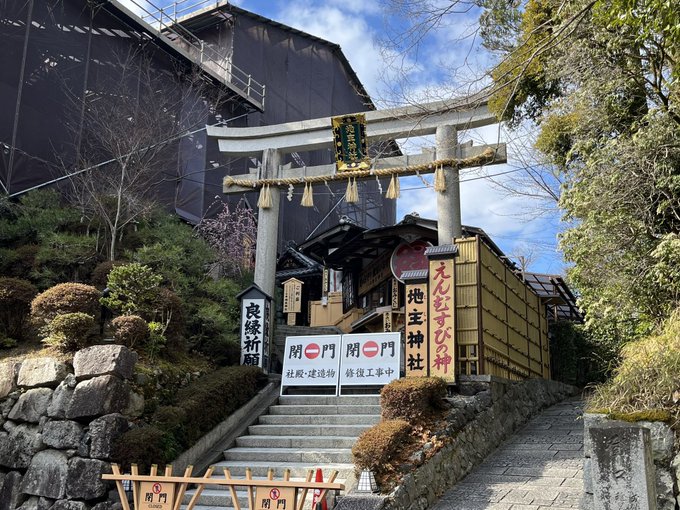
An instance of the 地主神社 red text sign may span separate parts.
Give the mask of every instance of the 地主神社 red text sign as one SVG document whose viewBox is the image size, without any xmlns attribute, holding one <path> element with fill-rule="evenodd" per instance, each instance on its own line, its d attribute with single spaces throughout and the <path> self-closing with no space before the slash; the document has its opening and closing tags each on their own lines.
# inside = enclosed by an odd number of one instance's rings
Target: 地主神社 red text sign
<svg viewBox="0 0 680 510">
<path fill-rule="evenodd" d="M 282 380 L 282 387 L 287 386 L 336 386 L 339 371 L 340 355 L 340 335 L 320 335 L 318 336 L 303 336 L 287 337 L 284 352 Z"/>
<path fill-rule="evenodd" d="M 340 386 L 349 385 L 383 385 L 400 377 L 401 343 L 401 334 L 397 332 L 384 333 L 348 334 L 342 336 L 340 375 L 339 382 Z"/>
<path fill-rule="evenodd" d="M 428 376 L 429 360 L 428 323 L 427 310 L 428 306 L 427 291 L 427 282 L 411 283 L 406 285 L 405 293 L 405 368 L 407 377 L 418 376 Z"/>
</svg>

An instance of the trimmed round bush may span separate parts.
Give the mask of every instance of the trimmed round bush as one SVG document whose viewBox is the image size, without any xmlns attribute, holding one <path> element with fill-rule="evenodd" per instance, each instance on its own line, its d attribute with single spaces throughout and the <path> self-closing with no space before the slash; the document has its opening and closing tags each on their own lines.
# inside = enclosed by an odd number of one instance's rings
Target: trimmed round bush
<svg viewBox="0 0 680 510">
<path fill-rule="evenodd" d="M 14 278 L 4 278 L 0 277 L 0 331 L 10 338 L 19 339 L 23 337 L 24 326 L 30 311 L 31 302 L 38 292 L 36 287 L 29 282 L 25 280 Z"/>
<path fill-rule="evenodd" d="M 43 330 L 48 335 L 41 341 L 48 345 L 54 347 L 63 352 L 73 352 L 87 346 L 90 335 L 95 325 L 95 321 L 93 316 L 80 312 L 70 313 L 57 315 Z"/>
<path fill-rule="evenodd" d="M 412 427 L 405 420 L 385 420 L 363 432 L 352 449 L 352 453 L 355 465 L 361 469 L 369 469 L 380 475 L 388 465 L 391 459 L 399 450 L 403 449 Z"/>
<path fill-rule="evenodd" d="M 53 286 L 34 298 L 31 304 L 31 315 L 33 319 L 38 325 L 42 326 L 46 325 L 58 315 L 81 312 L 97 318 L 100 307 L 99 301 L 100 297 L 100 293 L 94 286 L 78 283 L 64 283 Z"/>
<path fill-rule="evenodd" d="M 447 385 L 443 378 L 433 377 L 414 377 L 395 380 L 384 387 L 381 391 L 382 418 L 387 420 L 394 419 L 402 419 L 414 424 L 418 423 L 430 417 L 437 411 L 443 409 Z"/>
<path fill-rule="evenodd" d="M 152 464 L 164 465 L 173 459 L 179 452 L 176 444 L 172 435 L 153 426 L 146 426 L 130 430 L 119 437 L 114 443 L 112 459 L 126 471 L 130 469 L 131 464 L 137 464 L 141 473 L 148 472 Z"/>
<path fill-rule="evenodd" d="M 143 344 L 149 338 L 149 327 L 145 320 L 138 316 L 134 315 L 129 315 L 125 316 L 120 316 L 115 318 L 111 321 L 111 325 L 116 343 L 132 348 L 134 346 Z"/>
</svg>

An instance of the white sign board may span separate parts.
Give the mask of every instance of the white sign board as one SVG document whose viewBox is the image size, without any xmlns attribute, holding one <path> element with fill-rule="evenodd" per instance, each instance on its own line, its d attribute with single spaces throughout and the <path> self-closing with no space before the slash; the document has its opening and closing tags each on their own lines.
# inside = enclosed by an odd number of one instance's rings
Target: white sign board
<svg viewBox="0 0 680 510">
<path fill-rule="evenodd" d="M 400 377 L 401 346 L 401 334 L 397 332 L 383 333 L 349 334 L 342 336 L 341 363 L 339 386 L 352 385 L 384 385 Z"/>
<path fill-rule="evenodd" d="M 284 352 L 281 388 L 288 386 L 337 386 L 339 368 L 341 335 L 321 335 L 319 336 L 301 336 L 287 337 Z"/>
<path fill-rule="evenodd" d="M 246 365 L 263 367 L 267 368 L 266 363 L 266 358 L 268 354 L 268 337 L 267 332 L 268 326 L 265 299 L 243 299 L 242 304 L 241 347 L 241 365 Z"/>
</svg>

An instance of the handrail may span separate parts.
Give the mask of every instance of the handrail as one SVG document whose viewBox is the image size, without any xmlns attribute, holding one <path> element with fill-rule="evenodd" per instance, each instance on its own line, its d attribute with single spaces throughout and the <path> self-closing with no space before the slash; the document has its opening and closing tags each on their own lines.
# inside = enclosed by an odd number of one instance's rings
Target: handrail
<svg viewBox="0 0 680 510">
<path fill-rule="evenodd" d="M 167 36 L 173 43 L 185 45 L 193 57 L 197 59 L 199 64 L 215 72 L 229 86 L 238 93 L 258 106 L 263 110 L 265 98 L 265 85 L 257 81 L 249 74 L 235 65 L 230 56 L 212 45 L 208 45 L 202 39 L 182 25 L 182 18 L 187 15 L 207 5 L 213 5 L 218 6 L 221 2 L 213 0 L 180 0 L 166 7 L 160 7 L 148 0 L 127 0 L 137 7 L 139 18 L 160 34 Z"/>
</svg>

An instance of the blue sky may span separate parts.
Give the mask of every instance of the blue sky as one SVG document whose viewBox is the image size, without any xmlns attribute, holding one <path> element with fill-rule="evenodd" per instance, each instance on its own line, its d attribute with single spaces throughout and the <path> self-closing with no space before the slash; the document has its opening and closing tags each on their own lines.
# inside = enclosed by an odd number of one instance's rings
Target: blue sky
<svg viewBox="0 0 680 510">
<path fill-rule="evenodd" d="M 405 58 L 386 48 L 382 41 L 390 31 L 386 29 L 386 22 L 393 30 L 403 24 L 400 17 L 384 10 L 382 2 L 369 0 L 345 0 L 338 2 L 315 0 L 240 0 L 231 2 L 243 8 L 338 44 L 376 104 L 383 107 L 403 103 L 405 96 L 410 101 L 428 101 L 463 95 L 484 83 L 484 73 L 494 60 L 481 46 L 476 31 L 477 10 L 450 15 L 424 37 L 418 53 Z M 517 169 L 530 154 L 530 149 L 514 142 L 516 136 L 497 126 L 459 133 L 459 141 L 474 140 L 474 144 L 508 142 L 509 163 L 481 169 L 466 169 L 461 172 L 462 218 L 464 224 L 483 228 L 509 256 L 525 255 L 532 259 L 530 270 L 547 273 L 562 273 L 565 267 L 556 246 L 557 232 L 560 226 L 559 214 L 554 208 L 549 214 L 538 215 L 537 211 L 546 206 L 524 197 L 508 196 L 498 187 L 523 177 Z M 411 212 L 418 212 L 422 217 L 437 218 L 434 190 L 426 188 L 417 177 L 401 179 L 401 197 L 398 201 L 398 219 Z M 427 138 L 402 141 L 406 152 L 419 152 L 423 146 L 433 145 L 433 141 Z M 494 178 L 496 184 L 486 177 L 490 174 L 503 174 Z"/>
</svg>

